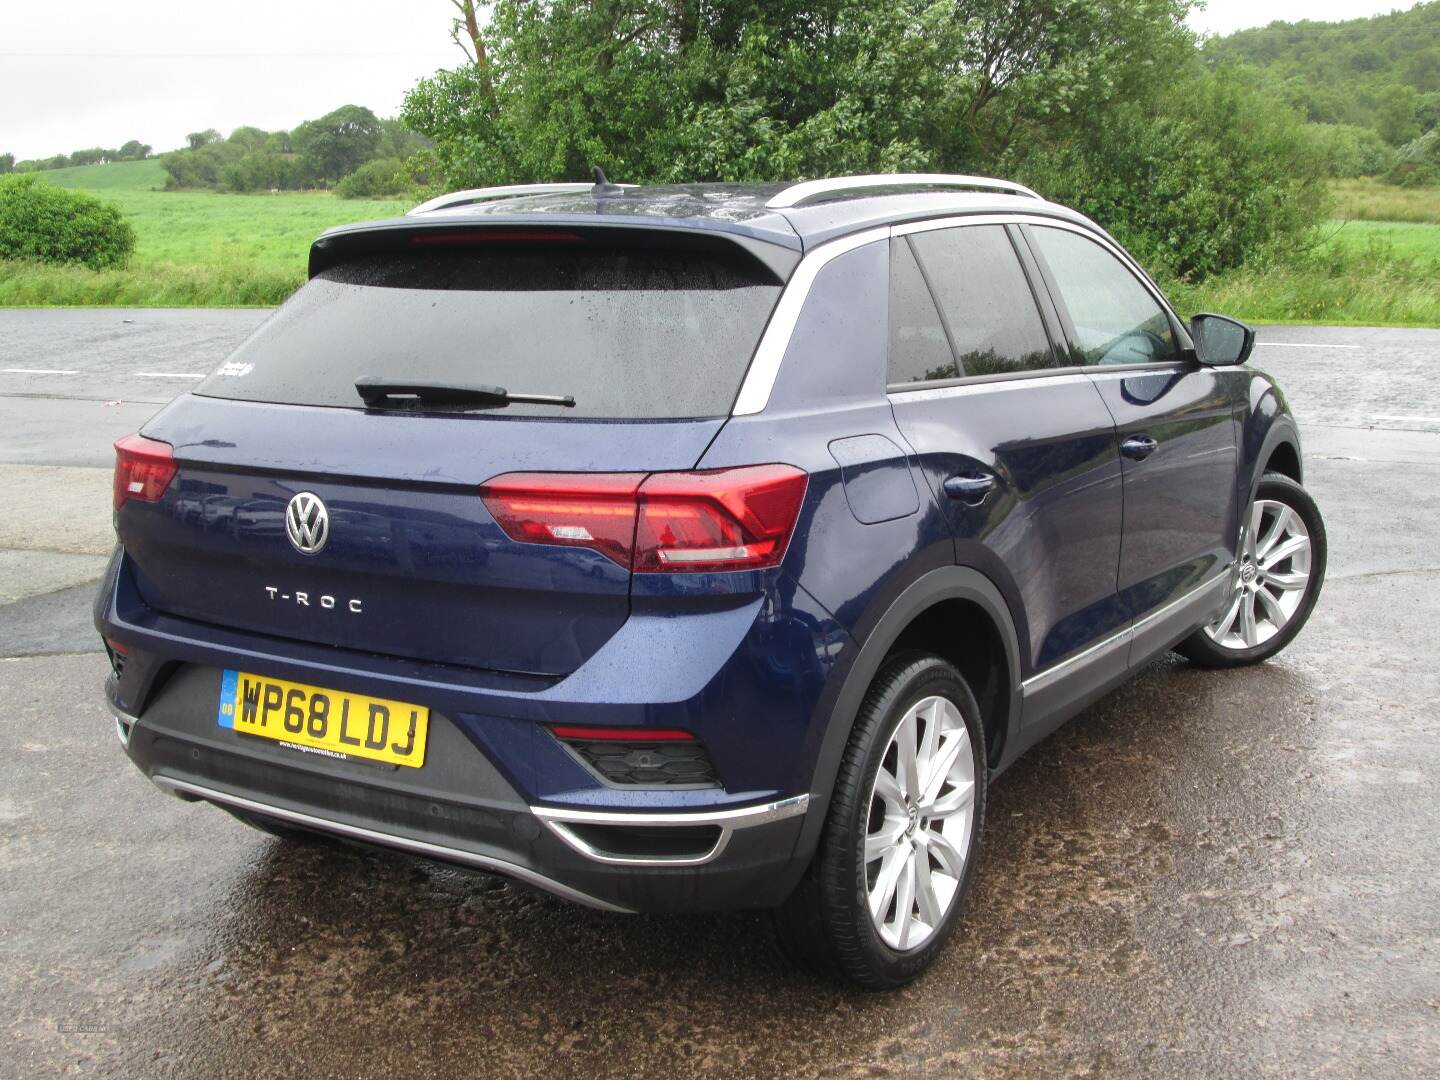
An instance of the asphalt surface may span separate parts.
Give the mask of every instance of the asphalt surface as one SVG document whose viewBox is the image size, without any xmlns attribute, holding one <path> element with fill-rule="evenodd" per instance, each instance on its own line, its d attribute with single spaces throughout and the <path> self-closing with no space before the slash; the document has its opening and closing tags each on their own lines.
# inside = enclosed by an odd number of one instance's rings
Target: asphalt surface
<svg viewBox="0 0 1440 1080">
<path fill-rule="evenodd" d="M 1440 1055 L 1440 664 L 1440 332 L 1268 327 L 1254 362 L 1280 378 L 1303 425 L 1309 484 L 1327 517 L 1330 575 L 1312 623 L 1286 653 L 1260 668 L 1216 674 L 1163 658 L 1028 755 L 994 786 L 980 876 L 960 933 L 929 976 L 895 995 L 853 994 L 792 972 L 774 955 L 762 917 L 609 917 L 456 871 L 353 850 L 270 840 L 211 808 L 162 797 L 125 761 L 97 697 L 105 671 L 87 611 L 109 545 L 109 444 L 218 361 L 264 317 L 258 312 L 109 312 L 0 311 L 0 479 L 8 496 L 0 537 L 0 1074 L 645 1076 L 1432 1075 Z"/>
</svg>

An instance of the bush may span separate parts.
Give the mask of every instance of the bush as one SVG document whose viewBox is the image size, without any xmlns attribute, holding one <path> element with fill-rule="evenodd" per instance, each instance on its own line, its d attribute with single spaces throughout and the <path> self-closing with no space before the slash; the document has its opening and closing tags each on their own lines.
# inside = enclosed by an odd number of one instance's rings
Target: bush
<svg viewBox="0 0 1440 1080">
<path fill-rule="evenodd" d="M 124 267 L 135 246 L 135 231 L 117 207 L 82 192 L 60 188 L 34 175 L 0 177 L 0 258 L 33 260 L 47 263 L 80 264 L 94 270 Z"/>
<path fill-rule="evenodd" d="M 1241 266 L 1247 258 L 1300 248 L 1321 216 L 1327 202 L 1323 160 L 1296 113 L 1267 93 L 1242 70 L 1214 66 L 1179 79 L 1157 102 L 1118 106 L 1100 119 L 1098 130 L 1082 129 L 1062 145 L 1030 151 L 1013 172 L 1047 196 L 1076 207 L 1110 229 L 1143 263 L 1169 278 L 1196 280 Z"/>
<path fill-rule="evenodd" d="M 404 163 L 397 159 L 378 159 L 366 163 L 340 181 L 335 190 L 338 195 L 346 199 L 363 198 L 390 197 L 405 194 L 411 187 L 404 172 Z"/>
<path fill-rule="evenodd" d="M 1385 178 L 1390 183 L 1408 187 L 1428 186 L 1440 182 L 1440 128 L 1429 132 L 1408 144 L 1399 151 L 1396 163 Z"/>
<path fill-rule="evenodd" d="M 1380 175 L 1390 169 L 1398 158 L 1396 152 L 1373 130 L 1345 124 L 1309 124 L 1304 130 L 1314 142 L 1326 165 L 1327 174 L 1332 178 L 1347 179 Z"/>
</svg>

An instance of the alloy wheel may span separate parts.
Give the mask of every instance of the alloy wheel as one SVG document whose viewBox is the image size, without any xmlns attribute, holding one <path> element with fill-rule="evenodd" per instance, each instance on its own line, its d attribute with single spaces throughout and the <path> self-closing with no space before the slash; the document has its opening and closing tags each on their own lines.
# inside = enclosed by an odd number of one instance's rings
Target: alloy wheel
<svg viewBox="0 0 1440 1080">
<path fill-rule="evenodd" d="M 1311 539 L 1301 515 L 1284 502 L 1262 499 L 1254 501 L 1247 515 L 1241 542 L 1241 553 L 1228 606 L 1218 618 L 1204 629 L 1209 638 L 1224 649 L 1241 650 L 1256 648 L 1279 634 L 1294 616 L 1304 600 L 1311 578 Z"/>
<path fill-rule="evenodd" d="M 921 947 L 941 927 L 959 892 L 974 828 L 975 766 L 970 734 L 958 707 L 944 696 L 926 697 L 907 710 L 892 734 L 872 785 L 864 853 L 868 907 L 873 924 L 885 943 L 899 952 Z"/>
</svg>

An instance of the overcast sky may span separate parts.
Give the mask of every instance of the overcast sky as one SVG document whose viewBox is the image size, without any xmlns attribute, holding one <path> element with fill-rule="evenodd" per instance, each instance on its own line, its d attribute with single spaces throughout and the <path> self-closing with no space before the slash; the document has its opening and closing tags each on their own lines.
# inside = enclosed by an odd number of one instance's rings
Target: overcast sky
<svg viewBox="0 0 1440 1080">
<path fill-rule="evenodd" d="M 447 0 L 245 0 L 227 5 L 185 0 L 0 0 L 0 149 L 25 160 L 97 145 L 114 147 L 134 137 L 163 151 L 181 144 L 187 132 L 213 127 L 226 134 L 242 124 L 285 130 L 348 102 L 366 105 L 383 117 L 396 114 L 405 91 L 420 77 L 462 59 L 448 35 L 452 8 Z M 1220 33 L 1281 19 L 1342 19 L 1411 6 L 1370 0 L 1210 0 L 1209 10 L 1191 19 L 1197 30 Z"/>
</svg>

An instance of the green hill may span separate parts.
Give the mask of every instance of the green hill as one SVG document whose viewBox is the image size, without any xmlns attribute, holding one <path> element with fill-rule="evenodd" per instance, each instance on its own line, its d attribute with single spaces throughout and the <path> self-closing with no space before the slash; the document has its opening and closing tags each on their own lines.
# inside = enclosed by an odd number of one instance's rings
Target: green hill
<svg viewBox="0 0 1440 1080">
<path fill-rule="evenodd" d="M 168 176 L 157 158 L 146 160 L 71 167 L 44 171 L 40 175 L 51 182 L 63 187 L 81 189 L 97 193 L 107 193 L 119 191 L 147 191 L 163 189 Z"/>
<path fill-rule="evenodd" d="M 1440 2 L 1429 2 L 1385 15 L 1339 22 L 1278 22 L 1207 41 L 1206 54 L 1217 60 L 1240 60 L 1263 70 L 1286 99 L 1314 122 L 1353 125 L 1377 131 L 1390 145 L 1400 146 L 1440 122 Z"/>
</svg>

